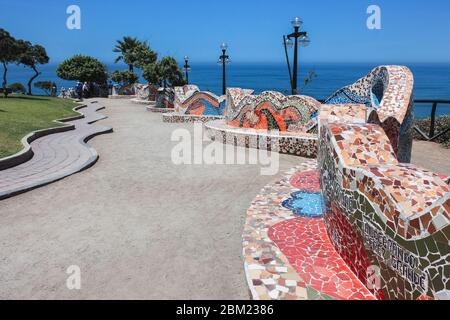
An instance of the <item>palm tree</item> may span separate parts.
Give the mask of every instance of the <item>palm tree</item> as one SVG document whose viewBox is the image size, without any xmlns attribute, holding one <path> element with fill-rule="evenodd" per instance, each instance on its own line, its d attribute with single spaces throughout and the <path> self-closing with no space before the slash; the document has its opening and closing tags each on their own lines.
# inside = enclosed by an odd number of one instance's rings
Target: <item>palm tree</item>
<svg viewBox="0 0 450 320">
<path fill-rule="evenodd" d="M 134 68 L 135 60 L 133 52 L 141 46 L 141 42 L 135 37 L 125 36 L 122 40 L 118 40 L 113 52 L 121 54 L 116 58 L 115 63 L 120 61 L 124 61 L 129 67 L 130 72 L 134 72 Z"/>
</svg>

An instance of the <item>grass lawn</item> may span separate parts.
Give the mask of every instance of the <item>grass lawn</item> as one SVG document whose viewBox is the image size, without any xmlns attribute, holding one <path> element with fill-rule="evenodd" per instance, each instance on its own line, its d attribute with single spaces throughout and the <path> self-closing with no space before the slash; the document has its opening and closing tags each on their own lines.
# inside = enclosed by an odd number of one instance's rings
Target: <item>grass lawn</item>
<svg viewBox="0 0 450 320">
<path fill-rule="evenodd" d="M 0 158 L 14 154 L 22 149 L 21 139 L 29 133 L 36 130 L 59 126 L 53 120 L 74 116 L 78 114 L 72 110 L 77 104 L 70 100 L 66 100 L 57 98 L 37 96 L 11 95 L 6 99 L 0 96 Z"/>
</svg>

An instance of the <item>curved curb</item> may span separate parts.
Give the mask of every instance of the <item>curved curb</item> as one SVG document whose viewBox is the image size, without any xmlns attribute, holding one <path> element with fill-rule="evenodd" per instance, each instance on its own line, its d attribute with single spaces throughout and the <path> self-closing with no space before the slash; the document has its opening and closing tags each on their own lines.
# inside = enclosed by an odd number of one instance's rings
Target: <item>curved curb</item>
<svg viewBox="0 0 450 320">
<path fill-rule="evenodd" d="M 10 156 L 5 157 L 0 160 L 0 171 L 8 169 L 19 165 L 31 159 L 35 155 L 30 145 L 34 141 L 41 137 L 56 133 L 64 132 L 74 130 L 75 126 L 71 124 L 67 125 L 66 122 L 82 119 L 86 116 L 77 110 L 79 110 L 88 107 L 84 104 L 82 105 L 76 106 L 71 110 L 80 114 L 71 117 L 53 120 L 52 122 L 62 124 L 63 126 L 54 127 L 50 128 L 42 129 L 31 132 L 21 139 L 21 142 L 23 146 L 23 149 L 16 153 Z"/>
<path fill-rule="evenodd" d="M 50 172 L 43 177 L 25 184 L 20 184 L 15 186 L 12 183 L 10 189 L 5 189 L 0 192 L 0 200 L 6 199 L 14 196 L 49 184 L 60 180 L 64 178 L 85 170 L 89 168 L 95 164 L 99 158 L 98 152 L 93 147 L 88 144 L 88 141 L 101 134 L 112 133 L 113 129 L 111 127 L 101 126 L 93 127 L 95 131 L 82 133 L 74 141 L 83 146 L 87 151 L 87 160 L 77 166 L 71 166 L 67 169 Z M 98 102 L 94 101 L 91 101 L 91 111 L 95 113 L 94 117 L 90 120 L 83 123 L 87 125 L 90 125 L 99 121 L 108 118 L 106 116 L 95 112 L 106 108 L 102 106 L 96 107 L 92 105 Z M 58 120 L 58 122 L 62 122 L 86 118 L 85 114 L 80 115 L 80 116 Z M 75 128 L 74 134 L 78 136 L 76 123 L 63 128 Z M 88 106 L 86 105 L 82 106 L 79 106 L 75 109 L 85 108 Z"/>
<path fill-rule="evenodd" d="M 219 120 L 224 118 L 223 116 L 207 115 L 193 115 L 179 114 L 169 113 L 167 114 L 163 114 L 163 122 L 168 123 L 193 123 L 195 122 L 200 123 L 204 123 L 212 121 Z"/>
<path fill-rule="evenodd" d="M 65 178 L 88 169 L 94 165 L 98 161 L 99 157 L 98 152 L 91 146 L 87 142 L 93 138 L 99 135 L 113 132 L 113 128 L 105 127 L 103 130 L 93 133 L 79 140 L 80 144 L 82 144 L 88 149 L 91 154 L 90 159 L 82 166 L 76 170 L 72 172 L 65 174 L 61 174 L 47 179 L 30 185 L 24 188 L 13 189 L 13 190 L 4 193 L 0 193 L 0 200 L 2 200 L 39 188 L 61 180 Z"/>
</svg>

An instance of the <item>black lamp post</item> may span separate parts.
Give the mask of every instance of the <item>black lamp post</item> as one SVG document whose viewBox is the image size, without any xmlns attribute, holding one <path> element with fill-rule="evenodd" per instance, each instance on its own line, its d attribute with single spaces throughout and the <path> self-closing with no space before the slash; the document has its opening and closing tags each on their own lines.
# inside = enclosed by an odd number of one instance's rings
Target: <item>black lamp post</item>
<svg viewBox="0 0 450 320">
<path fill-rule="evenodd" d="M 223 73 L 222 86 L 222 94 L 225 95 L 226 93 L 226 64 L 230 62 L 229 56 L 227 54 L 226 56 L 226 51 L 228 47 L 229 46 L 225 43 L 222 43 L 221 47 L 222 53 L 222 54 L 219 58 L 218 64 L 222 64 Z"/>
<path fill-rule="evenodd" d="M 185 73 L 186 83 L 189 84 L 189 79 L 188 72 L 190 71 L 190 67 L 188 63 L 189 61 L 189 57 L 187 56 L 184 57 L 185 62 L 184 69 L 185 69 Z"/>
<path fill-rule="evenodd" d="M 286 56 L 291 84 L 292 94 L 294 95 L 298 94 L 297 84 L 298 64 L 298 46 L 299 44 L 305 47 L 309 45 L 310 41 L 307 32 L 301 31 L 299 30 L 303 23 L 300 17 L 295 17 L 291 23 L 294 28 L 294 32 L 286 36 L 283 36 L 283 42 L 285 49 Z M 289 58 L 287 51 L 287 47 L 292 47 L 292 38 L 294 38 L 294 55 L 293 72 L 291 73 Z"/>
</svg>

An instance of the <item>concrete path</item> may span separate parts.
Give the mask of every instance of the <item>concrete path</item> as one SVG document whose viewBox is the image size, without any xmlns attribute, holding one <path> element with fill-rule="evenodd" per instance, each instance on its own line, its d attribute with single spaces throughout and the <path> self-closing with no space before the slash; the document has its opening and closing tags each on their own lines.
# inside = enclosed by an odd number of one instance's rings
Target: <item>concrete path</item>
<svg viewBox="0 0 450 320">
<path fill-rule="evenodd" d="M 171 160 L 171 150 L 177 143 L 171 141 L 171 133 L 178 128 L 186 128 L 192 133 L 192 124 L 163 124 L 160 114 L 146 111 L 146 106 L 133 104 L 123 100 L 99 100 L 99 104 L 107 107 L 102 113 L 109 117 L 100 124 L 114 127 L 114 134 L 98 136 L 89 143 L 102 155 L 96 165 L 89 169 L 60 181 L 0 202 L 0 298 L 53 299 L 57 298 L 190 299 L 249 299 L 249 294 L 244 274 L 242 251 L 242 232 L 247 208 L 264 185 L 282 176 L 285 171 L 303 160 L 295 157 L 285 156 L 280 157 L 280 173 L 276 176 L 261 176 L 259 165 L 174 165 Z M 81 268 L 82 289 L 71 291 L 66 288 L 66 268 L 74 264 Z"/>
<path fill-rule="evenodd" d="M 122 100 L 99 100 L 99 104 L 108 107 L 103 113 L 109 117 L 101 123 L 114 128 L 114 134 L 100 136 L 89 142 L 101 156 L 96 166 L 60 181 L 0 202 L 0 299 L 24 298 L 29 299 L 104 299 L 109 298 L 132 299 L 249 299 L 249 293 L 244 274 L 242 251 L 242 233 L 247 210 L 255 197 L 266 184 L 280 179 L 287 170 L 302 163 L 304 159 L 291 156 L 280 156 L 280 172 L 275 176 L 261 176 L 259 165 L 174 165 L 171 160 L 171 150 L 177 144 L 170 139 L 173 129 L 186 127 L 192 134 L 192 124 L 168 124 L 162 122 L 161 115 L 146 111 L 146 107 Z M 66 268 L 75 264 L 81 268 L 81 290 L 68 290 Z"/>
<path fill-rule="evenodd" d="M 96 103 L 89 103 L 88 106 L 79 110 L 85 117 L 81 119 L 68 122 L 75 125 L 75 129 L 69 131 L 47 135 L 32 142 L 31 147 L 34 153 L 33 158 L 27 162 L 15 167 L 5 170 L 0 171 L 0 199 L 6 198 L 11 196 L 58 180 L 85 169 L 95 163 L 99 157 L 95 150 L 84 142 L 96 135 L 112 131 L 112 128 L 91 124 L 106 117 L 96 112 L 104 107 Z"/>
</svg>

